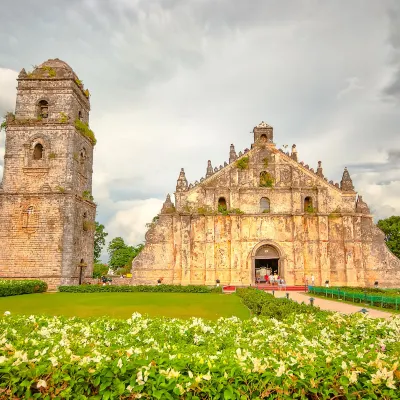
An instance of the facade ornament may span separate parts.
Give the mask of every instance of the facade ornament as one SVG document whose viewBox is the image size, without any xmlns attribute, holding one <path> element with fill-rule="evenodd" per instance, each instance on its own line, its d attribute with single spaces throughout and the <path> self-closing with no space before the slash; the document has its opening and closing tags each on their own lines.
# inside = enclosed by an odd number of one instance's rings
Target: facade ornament
<svg viewBox="0 0 400 400">
<path fill-rule="evenodd" d="M 216 166 L 214 169 L 214 173 L 218 171 L 218 168 Z"/>
<path fill-rule="evenodd" d="M 359 213 L 366 214 L 370 214 L 370 210 L 366 202 L 363 201 L 362 196 L 359 195 L 357 199 L 356 206 L 356 212 Z"/>
<path fill-rule="evenodd" d="M 225 168 L 228 164 L 225 160 L 224 165 Z"/>
<path fill-rule="evenodd" d="M 206 178 L 211 177 L 209 176 L 213 175 L 213 170 L 211 162 L 211 160 L 208 160 L 208 163 L 206 173 Z"/>
<path fill-rule="evenodd" d="M 338 188 L 340 188 L 339 185 L 339 183 L 334 183 L 334 186 Z"/>
<path fill-rule="evenodd" d="M 303 167 L 304 165 L 304 161 L 301 161 L 300 163 Z"/>
<path fill-rule="evenodd" d="M 191 182 L 189 185 L 189 189 L 192 189 L 193 188 L 193 184 Z"/>
<path fill-rule="evenodd" d="M 194 183 L 194 184 L 196 187 L 199 183 L 200 182 L 196 180 Z"/>
<path fill-rule="evenodd" d="M 307 169 L 309 169 L 309 165 L 307 163 L 304 167 Z"/>
<path fill-rule="evenodd" d="M 240 151 L 238 155 L 238 157 L 241 157 L 243 155 L 241 151 Z"/>
<path fill-rule="evenodd" d="M 204 180 L 203 176 L 201 179 L 200 177 L 200 182 L 203 182 Z"/>
<path fill-rule="evenodd" d="M 232 143 L 230 146 L 229 161 L 229 163 L 231 163 L 237 159 L 237 156 L 234 145 Z"/>
<path fill-rule="evenodd" d="M 181 168 L 181 169 L 177 182 L 176 191 L 179 192 L 187 191 L 188 187 L 188 182 L 185 175 L 184 168 Z"/>
<path fill-rule="evenodd" d="M 23 67 L 18 76 L 18 79 L 26 78 L 27 76 L 27 75 L 26 71 Z"/>
<path fill-rule="evenodd" d="M 171 194 L 167 194 L 165 202 L 163 204 L 161 212 L 162 214 L 171 213 L 175 211 L 175 209 L 174 205 L 171 200 L 170 195 Z"/>
<path fill-rule="evenodd" d="M 340 189 L 343 191 L 349 192 L 353 192 L 354 190 L 353 182 L 352 181 L 350 177 L 350 175 L 347 169 L 347 167 L 345 167 L 343 174 L 342 179 L 340 183 Z"/>
<path fill-rule="evenodd" d="M 297 151 L 296 146 L 296 144 L 293 144 L 292 147 L 291 155 L 290 155 L 293 160 L 298 161 Z"/>
<path fill-rule="evenodd" d="M 315 173 L 315 172 L 313 168 L 310 168 L 310 171 L 314 173 Z"/>
<path fill-rule="evenodd" d="M 263 121 L 261 123 L 256 126 L 253 130 L 254 138 L 254 143 L 256 143 L 260 141 L 262 143 L 273 143 L 273 128 L 269 125 Z"/>
<path fill-rule="evenodd" d="M 220 171 L 223 167 L 221 164 L 219 167 L 219 169 Z"/>
<path fill-rule="evenodd" d="M 324 176 L 323 174 L 322 163 L 321 161 L 318 161 L 317 175 L 323 178 Z"/>
</svg>

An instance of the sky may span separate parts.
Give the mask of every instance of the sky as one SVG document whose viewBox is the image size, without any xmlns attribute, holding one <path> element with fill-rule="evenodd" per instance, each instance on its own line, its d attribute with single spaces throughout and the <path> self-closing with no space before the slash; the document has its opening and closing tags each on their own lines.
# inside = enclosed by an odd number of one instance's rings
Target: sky
<svg viewBox="0 0 400 400">
<path fill-rule="evenodd" d="M 2 22 L 0 26 L 0 116 L 15 109 L 16 76 L 22 68 L 28 70 L 50 58 L 60 58 L 71 66 L 91 93 L 90 125 L 98 140 L 94 155 L 93 195 L 98 205 L 97 220 L 105 225 L 110 237 L 122 236 L 128 244 L 136 245 L 144 240 L 145 226 L 159 211 L 167 193 L 173 194 L 180 169 L 185 168 L 188 181 L 193 182 L 205 176 L 208 159 L 216 167 L 228 160 L 230 143 L 235 144 L 237 152 L 251 146 L 253 128 L 263 120 L 274 127 L 274 140 L 278 146 L 297 144 L 298 158 L 315 169 L 320 159 L 328 180 L 340 181 L 344 167 L 348 167 L 356 189 L 373 211 L 376 220 L 400 214 L 400 2 L 396 0 L 323 0 L 68 0 L 56 0 L 43 4 L 27 0 L 14 0 L 2 8 Z M 0 135 L 0 177 L 3 170 L 4 130 Z"/>
</svg>

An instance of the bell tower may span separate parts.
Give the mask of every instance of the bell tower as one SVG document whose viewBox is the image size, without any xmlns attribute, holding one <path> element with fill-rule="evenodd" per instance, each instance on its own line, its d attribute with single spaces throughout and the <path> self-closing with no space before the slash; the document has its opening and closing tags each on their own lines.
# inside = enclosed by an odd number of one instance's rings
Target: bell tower
<svg viewBox="0 0 400 400">
<path fill-rule="evenodd" d="M 6 141 L 3 180 L 0 187 L 0 278 L 36 278 L 44 280 L 53 288 L 61 285 L 82 283 L 86 277 L 91 277 L 93 268 L 94 221 L 96 210 L 92 195 L 92 178 L 93 150 L 96 140 L 89 126 L 89 93 L 69 65 L 58 59 L 45 61 L 28 74 L 23 68 L 18 77 L 17 96 L 15 114 L 8 113 L 6 119 Z"/>
</svg>

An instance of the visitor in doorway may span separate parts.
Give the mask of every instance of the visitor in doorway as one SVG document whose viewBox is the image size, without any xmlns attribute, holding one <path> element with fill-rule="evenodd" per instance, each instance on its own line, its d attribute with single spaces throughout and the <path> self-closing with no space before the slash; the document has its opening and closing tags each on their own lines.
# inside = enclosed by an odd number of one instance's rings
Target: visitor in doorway
<svg viewBox="0 0 400 400">
<path fill-rule="evenodd" d="M 311 286 L 314 286 L 315 280 L 315 278 L 313 274 L 311 276 Z"/>
</svg>

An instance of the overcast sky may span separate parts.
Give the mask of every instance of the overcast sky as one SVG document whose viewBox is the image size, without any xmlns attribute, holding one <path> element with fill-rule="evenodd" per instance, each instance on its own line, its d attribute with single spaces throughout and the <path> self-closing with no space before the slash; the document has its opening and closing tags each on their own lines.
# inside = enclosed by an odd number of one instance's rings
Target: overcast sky
<svg viewBox="0 0 400 400">
<path fill-rule="evenodd" d="M 202 0 L 55 0 L 42 4 L 32 1 L 15 0 L 2 7 L 2 22 L 0 26 L 0 113 L 15 109 L 16 73 L 51 58 L 60 58 L 71 66 L 92 92 L 90 124 L 99 141 L 95 149 L 93 193 L 98 206 L 98 220 L 104 224 L 111 237 L 122 236 L 131 244 L 139 244 L 144 238 L 145 226 L 160 209 L 167 193 L 173 194 L 180 168 L 184 166 L 189 183 L 205 175 L 208 158 L 217 166 L 228 160 L 230 142 L 234 143 L 238 152 L 251 145 L 253 127 L 263 120 L 274 127 L 274 138 L 278 146 L 297 144 L 299 159 L 315 168 L 319 159 L 329 180 L 340 181 L 344 166 L 348 167 L 356 188 L 378 218 L 400 214 L 400 2 L 396 0 L 332 1 Z M 4 131 L 0 135 L 0 176 L 3 168 Z"/>
</svg>

